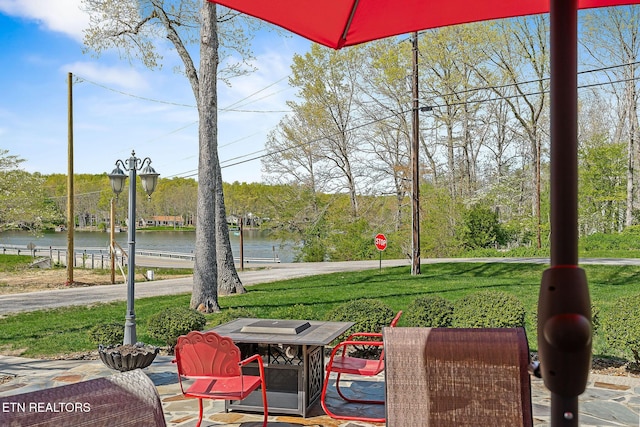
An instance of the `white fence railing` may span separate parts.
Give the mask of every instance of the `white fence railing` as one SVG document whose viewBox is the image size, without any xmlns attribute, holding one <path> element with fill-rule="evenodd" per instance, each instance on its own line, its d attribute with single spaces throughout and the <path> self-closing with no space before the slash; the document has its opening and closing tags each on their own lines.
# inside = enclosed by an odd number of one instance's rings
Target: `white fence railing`
<svg viewBox="0 0 640 427">
<path fill-rule="evenodd" d="M 34 257 L 45 257 L 51 259 L 52 262 L 61 265 L 66 265 L 67 253 L 67 249 L 62 247 L 38 248 L 40 247 L 30 248 L 25 245 L 0 245 L 0 253 L 5 254 L 10 254 L 29 255 Z M 86 248 L 76 248 L 74 251 L 74 266 L 85 268 L 110 268 L 110 253 L 109 248 L 91 247 Z M 177 259 L 192 261 L 196 260 L 194 253 L 184 253 L 164 251 L 146 250 L 136 250 L 136 255 L 151 257 Z M 257 263 L 280 263 L 279 257 L 275 255 L 272 257 L 244 257 L 244 264 Z M 127 259 L 126 254 L 116 248 L 116 263 L 123 266 L 127 264 Z M 240 258 L 235 256 L 234 261 L 240 263 Z"/>
</svg>

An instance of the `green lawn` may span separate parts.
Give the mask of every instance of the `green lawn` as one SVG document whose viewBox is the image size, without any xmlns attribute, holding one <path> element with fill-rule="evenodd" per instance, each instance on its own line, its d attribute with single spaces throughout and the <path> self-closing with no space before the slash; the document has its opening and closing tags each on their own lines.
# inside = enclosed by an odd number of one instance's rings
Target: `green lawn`
<svg viewBox="0 0 640 427">
<path fill-rule="evenodd" d="M 233 308 L 243 308 L 251 311 L 255 317 L 269 318 L 277 310 L 298 305 L 310 306 L 314 319 L 324 319 L 328 311 L 339 304 L 359 298 L 380 298 L 396 311 L 404 309 L 417 297 L 430 294 L 438 295 L 453 301 L 467 294 L 483 289 L 500 290 L 514 295 L 522 301 L 527 309 L 526 328 L 532 351 L 537 347 L 535 325 L 540 277 L 546 266 L 531 264 L 507 264 L 451 263 L 423 265 L 421 275 L 411 277 L 409 267 L 403 267 L 324 275 L 251 286 L 246 294 L 221 297 L 219 301 L 223 311 Z M 94 324 L 115 321 L 124 321 L 125 301 L 77 308 L 68 308 L 19 314 L 0 319 L 0 352 L 39 357 L 94 349 L 87 332 Z M 640 266 L 598 266 L 584 265 L 589 280 L 592 303 L 604 313 L 615 299 L 640 293 Z M 169 306 L 188 306 L 191 295 L 185 295 L 136 299 L 136 309 L 138 340 L 159 345 L 147 335 L 146 322 L 152 313 Z M 597 334 L 594 340 L 594 353 L 606 355 L 606 348 Z M 217 323 L 215 313 L 207 316 L 211 324 Z"/>
<path fill-rule="evenodd" d="M 8 272 L 17 271 L 26 268 L 33 260 L 32 256 L 26 255 L 12 255 L 0 254 L 0 272 Z"/>
</svg>

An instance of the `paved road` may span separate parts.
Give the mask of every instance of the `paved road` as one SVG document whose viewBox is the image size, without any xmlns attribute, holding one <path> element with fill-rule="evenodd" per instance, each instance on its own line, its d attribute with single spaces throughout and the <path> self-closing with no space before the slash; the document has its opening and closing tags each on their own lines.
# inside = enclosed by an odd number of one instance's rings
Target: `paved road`
<svg viewBox="0 0 640 427">
<path fill-rule="evenodd" d="M 109 285 L 51 290 L 17 294 L 0 295 L 0 317 L 13 313 L 31 311 L 74 305 L 88 305 L 99 302 L 126 301 L 126 286 L 123 284 Z M 344 271 L 355 271 L 378 268 L 379 260 L 367 261 L 269 264 L 257 269 L 239 271 L 239 276 L 245 286 L 307 276 Z M 136 298 L 187 293 L 192 290 L 192 278 L 171 279 L 136 283 L 135 290 Z M 454 258 L 422 259 L 422 264 L 453 262 L 470 262 L 487 263 L 491 262 L 514 263 L 529 263 L 548 264 L 548 258 L 476 258 L 470 259 Z M 633 265 L 640 265 L 640 259 L 581 259 L 580 264 Z M 403 266 L 410 266 L 410 260 L 382 260 L 382 267 Z M 172 260 L 172 266 L 189 266 L 189 261 Z M 145 263 L 140 265 L 153 266 L 152 262 L 145 259 Z"/>
<path fill-rule="evenodd" d="M 78 287 L 16 294 L 0 295 L 0 317 L 13 313 L 39 310 L 74 305 L 88 305 L 99 302 L 124 301 L 127 296 L 126 285 L 122 284 L 85 287 Z M 239 276 L 245 286 L 313 275 L 345 271 L 353 271 L 377 268 L 380 261 L 308 263 L 273 264 L 265 265 L 258 269 L 239 271 Z M 135 294 L 136 298 L 187 293 L 192 291 L 192 277 L 144 282 L 135 282 Z M 387 267 L 405 265 L 410 265 L 408 260 L 382 260 L 382 266 Z"/>
</svg>

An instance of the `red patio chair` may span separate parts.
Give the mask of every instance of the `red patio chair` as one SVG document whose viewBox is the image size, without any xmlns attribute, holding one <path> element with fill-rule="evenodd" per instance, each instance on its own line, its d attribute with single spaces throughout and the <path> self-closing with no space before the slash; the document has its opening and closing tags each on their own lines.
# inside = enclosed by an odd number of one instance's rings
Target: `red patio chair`
<svg viewBox="0 0 640 427">
<path fill-rule="evenodd" d="M 344 395 L 340 388 L 340 380 L 342 374 L 348 374 L 371 377 L 377 375 L 384 370 L 385 365 L 383 348 L 378 359 L 367 359 L 349 356 L 348 347 L 361 346 L 363 345 L 375 347 L 383 347 L 382 333 L 372 333 L 360 332 L 349 335 L 347 339 L 336 346 L 331 353 L 326 369 L 326 374 L 321 395 L 321 405 L 326 414 L 332 418 L 348 420 L 355 420 L 367 422 L 385 422 L 385 418 L 375 418 L 359 416 L 343 415 L 333 413 L 327 406 L 326 401 L 326 394 L 331 373 L 337 373 L 337 377 L 335 382 L 336 390 L 340 397 L 346 401 L 354 403 L 381 404 L 385 404 L 385 400 L 365 400 L 350 398 Z M 390 324 L 390 327 L 395 327 L 403 312 L 399 311 Z M 375 339 L 375 341 L 368 341 L 356 340 L 356 338 Z"/>
<path fill-rule="evenodd" d="M 201 333 L 195 330 L 186 335 L 179 337 L 175 349 L 175 358 L 173 362 L 177 364 L 180 387 L 184 396 L 199 399 L 199 418 L 197 427 L 201 424 L 203 416 L 203 399 L 226 400 L 242 400 L 261 386 L 264 411 L 264 418 L 263 427 L 267 426 L 268 412 L 264 371 L 262 358 L 258 355 L 254 355 L 242 360 L 240 351 L 230 338 L 221 336 L 214 332 Z M 244 375 L 241 367 L 252 362 L 257 362 L 259 369 L 259 376 Z"/>
</svg>

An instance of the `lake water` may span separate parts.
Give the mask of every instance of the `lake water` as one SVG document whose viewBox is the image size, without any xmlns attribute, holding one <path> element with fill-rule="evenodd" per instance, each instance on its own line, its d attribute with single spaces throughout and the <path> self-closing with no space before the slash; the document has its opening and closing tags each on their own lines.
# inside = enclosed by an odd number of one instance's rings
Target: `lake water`
<svg viewBox="0 0 640 427">
<path fill-rule="evenodd" d="M 178 231 L 148 232 L 136 230 L 136 250 L 147 250 L 186 253 L 193 253 L 195 244 L 195 232 Z M 251 230 L 244 230 L 243 241 L 243 253 L 245 258 L 272 258 L 277 255 L 281 262 L 293 262 L 294 250 L 291 244 L 283 244 L 269 236 L 269 231 Z M 62 249 L 67 249 L 67 232 L 48 232 L 37 236 L 25 231 L 5 231 L 0 233 L 0 245 L 16 245 L 25 247 L 31 243 L 35 245 L 36 249 L 46 249 L 50 247 Z M 74 231 L 74 248 L 78 251 L 88 248 L 109 250 L 109 233 L 99 232 Z M 240 240 L 239 233 L 230 232 L 231 247 L 235 257 L 240 257 Z M 115 233 L 117 243 L 126 250 L 127 242 L 127 232 Z"/>
</svg>

